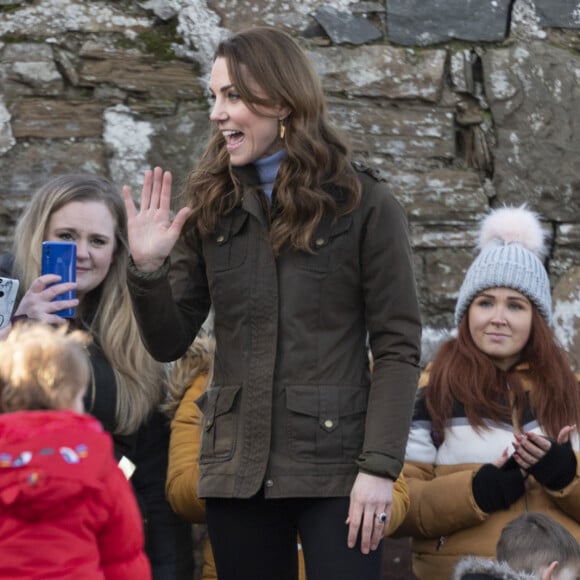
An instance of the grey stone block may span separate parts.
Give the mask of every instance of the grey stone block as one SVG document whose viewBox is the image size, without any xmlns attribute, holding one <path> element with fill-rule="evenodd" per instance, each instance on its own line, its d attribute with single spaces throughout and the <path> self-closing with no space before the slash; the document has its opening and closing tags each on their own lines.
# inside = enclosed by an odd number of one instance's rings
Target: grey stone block
<svg viewBox="0 0 580 580">
<path fill-rule="evenodd" d="M 576 0 L 534 0 L 536 10 L 541 26 L 548 27 L 569 28 L 580 29 L 580 6 Z"/>
<path fill-rule="evenodd" d="M 356 16 L 348 12 L 339 11 L 331 6 L 321 6 L 312 14 L 315 19 L 325 31 L 334 44 L 340 44 L 347 43 L 349 44 L 358 45 L 380 39 L 384 35 L 375 26 L 364 17 Z"/>
<path fill-rule="evenodd" d="M 392 42 L 403 45 L 415 45 L 424 46 L 443 42 L 454 39 L 473 41 L 495 42 L 504 40 L 507 34 L 511 0 L 389 0 L 387 7 L 388 39 Z"/>
</svg>

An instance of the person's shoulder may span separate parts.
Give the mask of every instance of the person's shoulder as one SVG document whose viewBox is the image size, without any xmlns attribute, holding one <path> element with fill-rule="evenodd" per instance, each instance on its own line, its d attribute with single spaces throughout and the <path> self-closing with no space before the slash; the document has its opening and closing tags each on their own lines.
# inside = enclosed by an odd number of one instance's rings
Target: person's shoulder
<svg viewBox="0 0 580 580">
<path fill-rule="evenodd" d="M 80 459 L 88 461 L 102 467 L 95 471 L 100 472 L 110 468 L 109 460 L 114 460 L 112 436 L 105 431 L 101 423 L 92 415 L 85 413 L 79 413 L 68 410 L 52 411 L 54 428 L 54 434 L 58 433 L 62 440 L 62 445 L 66 446 L 68 441 L 69 447 L 76 450 Z"/>
<path fill-rule="evenodd" d="M 86 433 L 104 434 L 103 428 L 100 423 L 91 415 L 77 413 L 71 410 L 23 410 L 0 414 L 0 421 L 7 429 L 11 429 L 16 437 L 38 432 L 41 437 L 47 437 L 53 434 L 60 437 L 62 433 L 68 433 L 78 431 Z"/>
<path fill-rule="evenodd" d="M 359 160 L 353 160 L 352 165 L 359 178 L 376 182 L 387 182 L 387 177 L 385 173 L 378 168 L 368 165 L 365 161 Z"/>
<path fill-rule="evenodd" d="M 362 161 L 353 161 L 352 166 L 362 186 L 362 193 L 361 202 L 362 206 L 373 207 L 381 207 L 397 215 L 401 213 L 407 214 L 402 204 L 393 193 L 389 183 L 388 175 L 380 169 L 369 165 Z"/>
<path fill-rule="evenodd" d="M 42 468 L 60 477 L 73 477 L 83 481 L 102 478 L 115 461 L 111 436 L 103 430 L 102 426 L 94 417 L 68 410 L 21 411 L 0 415 L 0 438 L 5 450 L 25 448 L 25 452 L 20 460 Z M 74 466 L 82 464 L 82 471 Z"/>
</svg>

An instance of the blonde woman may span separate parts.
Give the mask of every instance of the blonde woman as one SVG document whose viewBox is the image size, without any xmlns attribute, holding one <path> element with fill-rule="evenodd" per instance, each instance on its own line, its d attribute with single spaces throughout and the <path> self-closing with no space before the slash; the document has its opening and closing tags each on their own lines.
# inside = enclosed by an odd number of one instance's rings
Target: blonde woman
<svg viewBox="0 0 580 580">
<path fill-rule="evenodd" d="M 46 182 L 34 195 L 16 226 L 13 255 L 4 255 L 0 261 L 0 273 L 20 279 L 21 296 L 15 311 L 15 318 L 25 318 L 53 324 L 66 323 L 56 312 L 65 308 L 76 307 L 76 315 L 69 323 L 90 332 L 94 339 L 90 349 L 92 372 L 84 403 L 87 411 L 96 417 L 113 436 L 116 459 L 125 457 L 138 467 L 132 481 L 147 522 L 148 553 L 153 562 L 154 578 L 176 578 L 169 569 L 174 567 L 174 545 L 163 547 L 171 536 L 167 528 L 184 529 L 181 522 L 175 520 L 163 496 L 164 476 L 167 461 L 168 429 L 160 412 L 154 412 L 164 396 L 164 366 L 149 355 L 141 342 L 126 286 L 127 239 L 125 208 L 120 194 L 111 182 L 99 176 L 70 174 L 56 177 Z M 55 241 L 73 241 L 77 246 L 76 283 L 60 283 L 57 275 L 41 275 L 41 247 L 44 240 Z M 71 289 L 76 291 L 76 299 L 52 301 L 56 297 Z M 161 518 L 164 523 L 158 537 L 156 523 Z M 158 569 L 168 569 L 162 575 Z"/>
</svg>

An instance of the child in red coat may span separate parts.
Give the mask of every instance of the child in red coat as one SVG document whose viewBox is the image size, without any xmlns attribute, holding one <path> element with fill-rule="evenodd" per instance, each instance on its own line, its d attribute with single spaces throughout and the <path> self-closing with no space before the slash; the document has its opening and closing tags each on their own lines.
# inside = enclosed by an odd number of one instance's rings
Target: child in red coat
<svg viewBox="0 0 580 580">
<path fill-rule="evenodd" d="M 150 566 L 143 550 L 144 540 L 140 514 L 130 486 L 114 458 L 111 438 L 93 417 L 83 414 L 83 397 L 91 378 L 89 362 L 84 349 L 88 335 L 42 325 L 21 324 L 15 326 L 0 347 L 0 579 L 42 579 L 47 578 L 95 580 L 147 580 L 151 578 Z"/>
</svg>

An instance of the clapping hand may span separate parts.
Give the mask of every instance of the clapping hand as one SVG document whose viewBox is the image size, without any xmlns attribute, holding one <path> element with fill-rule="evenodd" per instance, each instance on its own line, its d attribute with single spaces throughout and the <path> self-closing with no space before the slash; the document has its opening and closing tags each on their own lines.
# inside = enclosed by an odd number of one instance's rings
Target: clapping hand
<svg viewBox="0 0 580 580">
<path fill-rule="evenodd" d="M 179 236 L 184 224 L 191 212 L 189 208 L 183 208 L 173 217 L 170 209 L 172 180 L 171 173 L 156 167 L 153 171 L 149 170 L 145 172 L 139 209 L 137 210 L 128 186 L 123 186 L 123 195 L 128 217 L 127 221 L 129 249 L 136 267 L 141 271 L 150 272 L 158 270 L 169 255 Z"/>
<path fill-rule="evenodd" d="M 532 432 L 515 435 L 516 440 L 514 444 L 515 452 L 513 456 L 518 465 L 535 477 L 540 484 L 555 490 L 564 488 L 573 478 L 576 471 L 576 458 L 571 448 L 570 441 L 570 435 L 576 429 L 576 425 L 568 425 L 561 429 L 555 441 Z"/>
</svg>

